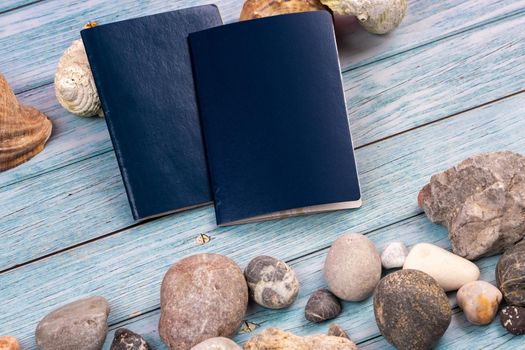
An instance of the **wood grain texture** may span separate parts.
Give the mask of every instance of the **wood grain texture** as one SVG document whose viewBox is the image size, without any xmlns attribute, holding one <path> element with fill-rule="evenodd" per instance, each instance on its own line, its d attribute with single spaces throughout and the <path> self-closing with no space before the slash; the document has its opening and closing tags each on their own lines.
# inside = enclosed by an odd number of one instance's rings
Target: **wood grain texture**
<svg viewBox="0 0 525 350">
<path fill-rule="evenodd" d="M 12 170 L 0 174 L 0 199 L 11 202 L 9 206 L 0 207 L 0 234 L 12 249 L 0 253 L 0 270 L 10 267 L 129 226 L 133 223 L 104 121 L 97 118 L 79 118 L 65 112 L 54 100 L 52 84 L 19 95 L 22 101 L 40 108 L 53 119 L 55 131 L 44 152 L 28 162 Z M 347 72 L 344 76 L 350 122 L 356 148 L 369 143 L 501 97 L 525 89 L 525 76 L 518 73 L 525 69 L 525 61 L 518 56 L 525 54 L 525 35 L 520 28 L 525 25 L 525 14 L 501 22 L 405 53 L 388 60 Z M 32 232 L 33 249 L 27 250 L 20 237 L 28 231 Z M 64 237 L 63 230 L 67 230 L 73 220 L 76 224 L 74 231 Z M 485 78 L 493 71 L 498 72 L 493 79 Z M 17 228 L 21 219 L 26 223 L 25 227 Z M 485 46 L 480 43 L 480 38 L 484 38 Z M 25 179 L 23 186 L 17 183 Z M 452 93 L 455 98 L 446 98 Z"/>
<path fill-rule="evenodd" d="M 471 31 L 379 62 L 344 73 L 343 78 L 346 93 L 349 117 L 356 147 L 372 142 L 440 118 L 525 89 L 525 76 L 518 73 L 525 69 L 525 62 L 519 58 L 525 53 L 525 34 L 519 28 L 525 25 L 525 16 L 521 15 L 508 20 L 483 26 L 476 31 Z M 55 131 L 43 154 L 29 162 L 8 172 L 0 173 L 0 188 L 17 182 L 111 150 L 111 146 L 104 121 L 97 118 L 86 119 L 73 116 L 60 107 L 56 101 L 52 85 L 42 87 L 19 95 L 21 101 L 37 107 L 50 116 L 55 125 Z M 451 91 L 459 98 L 446 98 Z M 491 80 L 486 78 L 493 72 L 497 72 Z"/>
<path fill-rule="evenodd" d="M 20 92 L 52 82 L 54 72 L 60 56 L 72 41 L 79 38 L 79 31 L 86 22 L 94 20 L 104 23 L 150 14 L 208 3 L 208 0 L 179 0 L 173 1 L 153 0 L 149 1 L 131 0 L 121 0 L 117 2 L 110 0 L 71 0 L 66 2 L 60 1 L 44 1 L 3 14 L 0 20 L 0 70 L 12 83 L 15 91 Z M 408 14 L 402 24 L 395 32 L 385 36 L 376 36 L 366 32 L 359 27 L 350 27 L 347 34 L 342 31 L 338 39 L 341 52 L 341 59 L 344 70 L 390 56 L 431 42 L 482 24 L 503 18 L 509 15 L 525 11 L 525 0 L 475 0 L 465 1 L 451 0 L 443 1 L 420 0 L 410 1 Z M 237 21 L 243 2 L 239 0 L 217 0 L 216 3 L 225 22 Z"/>
<path fill-rule="evenodd" d="M 360 149 L 356 154 L 362 181 L 364 205 L 360 210 L 335 212 L 219 229 L 215 227 L 211 208 L 198 209 L 147 223 L 16 269 L 0 275 L 0 286 L 7 286 L 2 292 L 3 301 L 0 307 L 0 333 L 13 334 L 21 339 L 25 348 L 30 349 L 34 347 L 33 330 L 40 317 L 59 305 L 86 295 L 100 294 L 108 298 L 112 306 L 110 320 L 111 324 L 124 321 L 131 316 L 157 309 L 160 280 L 169 266 L 181 257 L 199 252 L 210 251 L 226 254 L 243 266 L 254 256 L 268 252 L 285 260 L 297 259 L 310 252 L 326 248 L 339 235 L 348 231 L 369 232 L 414 216 L 420 212 L 415 203 L 418 190 L 424 185 L 432 173 L 445 169 L 474 153 L 505 149 L 519 151 L 525 148 L 525 139 L 513 131 L 525 128 L 525 121 L 519 108 L 525 101 L 525 94 L 517 96 L 405 133 Z M 203 247 L 195 244 L 195 237 L 206 231 L 213 239 Z M 369 314 L 365 307 L 362 316 L 365 327 L 376 327 L 365 319 Z M 285 316 L 281 313 L 266 320 L 270 325 Z M 380 245 L 387 241 L 388 235 L 379 235 L 375 242 Z M 73 231 L 76 217 L 67 217 Z M 424 241 L 424 235 L 420 233 L 419 239 Z"/>
<path fill-rule="evenodd" d="M 43 0 L 3 0 L 0 4 L 0 15 L 12 10 L 35 3 Z"/>
</svg>

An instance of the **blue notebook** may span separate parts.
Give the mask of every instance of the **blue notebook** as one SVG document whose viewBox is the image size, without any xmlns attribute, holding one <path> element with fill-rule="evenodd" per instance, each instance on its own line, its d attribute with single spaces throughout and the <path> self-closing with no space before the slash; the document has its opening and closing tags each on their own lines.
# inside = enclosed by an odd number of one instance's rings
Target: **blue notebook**
<svg viewBox="0 0 525 350">
<path fill-rule="evenodd" d="M 105 117 L 134 218 L 140 220 L 210 203 L 212 199 L 209 183 L 194 86 L 191 62 L 187 39 L 189 33 L 223 24 L 217 8 L 213 5 L 206 5 L 103 25 L 81 31 L 81 33 L 102 105 Z"/>
<path fill-rule="evenodd" d="M 331 14 L 325 11 L 275 16 L 221 26 L 190 34 L 189 39 L 201 121 L 218 225 L 237 224 L 306 213 L 359 207 L 361 203 L 360 188 L 347 116 L 345 101 Z"/>
</svg>

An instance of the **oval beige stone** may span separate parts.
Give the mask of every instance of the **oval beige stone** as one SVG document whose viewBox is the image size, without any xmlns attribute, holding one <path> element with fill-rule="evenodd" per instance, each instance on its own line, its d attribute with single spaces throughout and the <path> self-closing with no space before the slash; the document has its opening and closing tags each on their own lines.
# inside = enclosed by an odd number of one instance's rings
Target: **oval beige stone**
<svg viewBox="0 0 525 350">
<path fill-rule="evenodd" d="M 480 274 L 480 270 L 475 264 L 468 260 L 452 253 L 442 248 L 432 244 L 426 243 L 419 243 L 412 247 L 403 265 L 403 269 L 409 269 L 418 270 L 426 273 L 435 279 L 440 286 L 446 291 L 452 291 L 457 290 L 467 283 L 478 280 Z"/>
<path fill-rule="evenodd" d="M 333 244 L 328 253 L 324 267 L 324 277 L 331 292 L 341 299 L 349 301 L 360 301 L 365 299 L 370 296 L 373 292 L 380 279 L 382 270 L 380 257 L 373 243 L 366 236 L 359 234 L 351 233 L 339 237 Z"/>
</svg>

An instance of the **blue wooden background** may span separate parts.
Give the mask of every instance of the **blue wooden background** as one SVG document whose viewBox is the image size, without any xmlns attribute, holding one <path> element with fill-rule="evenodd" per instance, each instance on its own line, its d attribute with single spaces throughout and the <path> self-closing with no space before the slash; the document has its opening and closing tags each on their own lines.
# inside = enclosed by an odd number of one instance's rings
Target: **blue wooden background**
<svg viewBox="0 0 525 350">
<path fill-rule="evenodd" d="M 255 329 L 250 333 L 241 330 L 235 339 L 241 343 L 269 325 L 302 334 L 325 333 L 328 324 L 313 325 L 302 316 L 308 295 L 324 285 L 321 269 L 329 245 L 341 234 L 352 231 L 367 234 L 380 248 L 389 241 L 402 240 L 409 246 L 419 242 L 432 242 L 449 249 L 446 230 L 430 223 L 417 206 L 416 195 L 432 174 L 478 152 L 505 150 L 525 152 L 525 0 L 409 0 L 409 13 L 400 27 L 388 36 L 373 36 L 356 27 L 338 36 L 345 91 L 365 203 L 360 210 L 335 212 L 225 228 L 216 228 L 212 207 L 197 209 L 141 224 L 133 222 L 106 127 L 102 118 L 85 119 L 69 114 L 58 105 L 53 92 L 54 70 L 63 51 L 79 34 L 81 27 L 91 19 L 103 23 L 211 2 L 198 0 L 70 0 L 1 0 L 0 5 L 0 72 L 6 76 L 21 101 L 43 110 L 54 122 L 54 132 L 45 150 L 29 162 L 0 175 L 0 335 L 18 336 L 24 349 L 35 349 L 34 330 L 40 318 L 60 305 L 91 294 L 107 297 L 112 309 L 109 320 L 111 330 L 124 326 L 143 334 L 155 349 L 164 349 L 156 330 L 159 313 L 159 291 L 161 278 L 170 265 L 182 257 L 199 252 L 215 252 L 228 255 L 244 267 L 251 258 L 264 253 L 286 260 L 296 269 L 302 284 L 299 298 L 289 310 L 273 311 L 251 306 L 245 323 Z M 485 327 L 469 325 L 451 293 L 453 322 L 438 346 L 442 349 L 525 349 L 525 339 L 507 334 L 497 320 Z M 362 349 L 391 349 L 377 329 L 370 299 L 359 303 L 344 303 L 344 313 L 336 320 Z M 242 5 L 242 0 L 217 0 L 224 22 L 237 21 Z M 498 256 L 477 261 L 483 280 L 494 282 L 494 269 Z M 211 236 L 210 242 L 200 246 L 196 240 L 201 233 Z M 112 333 L 105 342 L 108 350 Z"/>
</svg>

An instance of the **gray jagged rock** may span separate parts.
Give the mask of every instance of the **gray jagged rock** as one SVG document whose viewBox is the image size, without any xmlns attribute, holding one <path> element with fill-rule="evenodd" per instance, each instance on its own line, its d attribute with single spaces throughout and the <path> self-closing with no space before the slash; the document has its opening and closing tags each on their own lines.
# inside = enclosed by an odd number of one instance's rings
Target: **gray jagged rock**
<svg viewBox="0 0 525 350">
<path fill-rule="evenodd" d="M 418 196 L 418 203 L 432 222 L 441 224 L 448 228 L 450 239 L 454 253 L 471 260 L 500 253 L 524 237 L 525 233 L 525 156 L 511 152 L 493 152 L 474 156 L 443 172 L 432 176 L 429 184 L 423 187 Z"/>
</svg>

